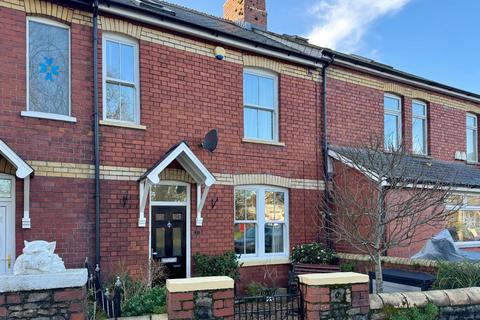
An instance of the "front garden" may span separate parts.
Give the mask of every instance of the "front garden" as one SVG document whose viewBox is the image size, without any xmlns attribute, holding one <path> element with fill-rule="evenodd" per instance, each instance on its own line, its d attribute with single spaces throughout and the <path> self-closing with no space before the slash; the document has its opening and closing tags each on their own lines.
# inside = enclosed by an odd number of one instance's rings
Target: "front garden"
<svg viewBox="0 0 480 320">
<path fill-rule="evenodd" d="M 364 263 L 351 260 L 340 259 L 334 251 L 319 243 L 312 243 L 295 246 L 292 250 L 290 259 L 292 263 L 288 284 L 279 282 L 266 271 L 262 281 L 249 281 L 249 279 L 241 279 L 240 274 L 241 265 L 236 254 L 232 252 L 214 256 L 209 256 L 198 254 L 194 257 L 195 265 L 195 276 L 201 277 L 210 276 L 229 276 L 237 282 L 246 283 L 244 292 L 237 292 L 238 297 L 244 296 L 245 301 L 254 297 L 269 297 L 261 305 L 271 308 L 273 300 L 278 308 L 291 308 L 296 302 L 297 310 L 301 307 L 295 300 L 296 295 L 286 295 L 287 290 L 291 293 L 291 282 L 302 272 L 298 270 L 309 270 L 307 273 L 324 272 L 349 272 L 353 271 L 362 272 L 359 268 L 364 267 Z M 118 292 L 122 292 L 119 301 L 122 317 L 140 316 L 166 313 L 166 295 L 165 282 L 168 275 L 164 266 L 156 262 L 152 262 L 147 276 L 134 279 L 127 273 L 119 273 L 118 277 L 104 281 L 103 291 L 110 292 L 110 299 L 114 301 L 113 296 Z M 436 262 L 436 279 L 431 289 L 440 290 L 474 287 L 480 287 L 480 263 L 464 262 Z M 439 316 L 445 311 L 442 307 L 431 302 L 418 306 L 400 307 L 386 304 L 382 311 L 383 319 L 399 320 L 444 319 Z M 89 319 L 106 319 L 107 317 L 103 309 L 95 299 L 95 290 L 90 288 L 89 311 Z M 250 306 L 243 305 L 239 312 Z M 298 268 L 302 265 L 304 269 Z M 259 305 L 257 299 L 255 303 Z"/>
</svg>

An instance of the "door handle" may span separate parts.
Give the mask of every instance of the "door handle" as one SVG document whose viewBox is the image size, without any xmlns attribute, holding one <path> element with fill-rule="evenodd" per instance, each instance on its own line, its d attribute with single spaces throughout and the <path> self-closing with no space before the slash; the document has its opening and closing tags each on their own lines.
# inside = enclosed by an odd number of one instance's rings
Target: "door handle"
<svg viewBox="0 0 480 320">
<path fill-rule="evenodd" d="M 154 256 L 158 255 L 158 253 L 156 252 L 152 252 L 153 257 Z"/>
</svg>

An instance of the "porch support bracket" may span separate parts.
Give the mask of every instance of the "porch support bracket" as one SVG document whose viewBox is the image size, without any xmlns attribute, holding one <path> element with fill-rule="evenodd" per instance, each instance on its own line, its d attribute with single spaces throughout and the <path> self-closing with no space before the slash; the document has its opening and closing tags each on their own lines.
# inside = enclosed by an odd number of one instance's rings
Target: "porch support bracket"
<svg viewBox="0 0 480 320">
<path fill-rule="evenodd" d="M 151 185 L 147 178 L 140 182 L 139 205 L 139 213 L 138 226 L 141 227 L 145 227 L 146 225 L 145 209 Z"/>
<path fill-rule="evenodd" d="M 197 209 L 196 226 L 202 226 L 203 224 L 203 220 L 202 213 L 206 200 L 210 187 L 211 186 L 205 185 L 203 192 L 202 191 L 202 186 L 199 184 L 197 184 Z"/>
</svg>

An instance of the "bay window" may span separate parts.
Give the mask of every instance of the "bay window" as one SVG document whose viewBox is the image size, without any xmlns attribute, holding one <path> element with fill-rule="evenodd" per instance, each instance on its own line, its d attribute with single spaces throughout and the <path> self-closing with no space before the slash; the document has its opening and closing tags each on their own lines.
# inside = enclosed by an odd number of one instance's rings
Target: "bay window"
<svg viewBox="0 0 480 320">
<path fill-rule="evenodd" d="M 255 186 L 236 187 L 234 199 L 235 203 L 234 208 L 235 212 L 234 231 L 234 242 L 235 252 L 243 258 L 250 257 L 288 256 L 288 192 L 284 189 L 271 187 Z"/>
<path fill-rule="evenodd" d="M 448 229 L 459 247 L 480 246 L 480 195 L 454 195 L 450 197 L 447 207 L 448 208 L 456 210 L 455 214 L 451 216 L 448 222 Z"/>
</svg>

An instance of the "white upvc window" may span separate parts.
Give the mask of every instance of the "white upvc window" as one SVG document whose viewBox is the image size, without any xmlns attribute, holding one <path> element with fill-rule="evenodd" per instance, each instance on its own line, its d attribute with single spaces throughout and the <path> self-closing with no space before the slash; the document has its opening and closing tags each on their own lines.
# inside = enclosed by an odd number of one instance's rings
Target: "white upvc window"
<svg viewBox="0 0 480 320">
<path fill-rule="evenodd" d="M 277 74 L 263 70 L 248 68 L 244 70 L 244 137 L 247 139 L 278 142 L 278 79 Z"/>
<path fill-rule="evenodd" d="M 27 24 L 26 40 L 27 48 L 26 52 L 27 72 L 27 102 L 26 111 L 22 111 L 21 116 L 42 118 L 75 122 L 75 118 L 71 117 L 71 86 L 70 29 L 67 25 L 51 20 L 39 17 L 27 17 Z"/>
<path fill-rule="evenodd" d="M 412 105 L 412 147 L 413 153 L 423 155 L 428 155 L 427 130 L 427 124 L 428 126 L 427 117 L 427 107 L 426 103 L 417 100 L 413 100 Z"/>
<path fill-rule="evenodd" d="M 285 189 L 266 186 L 244 186 L 235 188 L 234 207 L 235 214 L 234 227 L 234 241 L 235 251 L 241 258 L 270 257 L 288 257 L 289 240 L 288 233 L 288 191 Z"/>
<path fill-rule="evenodd" d="M 467 113 L 466 118 L 466 147 L 467 161 L 472 162 L 478 162 L 478 152 L 477 148 L 478 144 L 478 134 L 477 117 L 476 115 Z"/>
<path fill-rule="evenodd" d="M 455 242 L 458 247 L 480 247 L 480 194 L 456 194 L 449 197 L 447 203 L 447 207 L 451 210 L 456 210 L 455 214 L 451 216 L 448 222 L 448 228 Z"/>
<path fill-rule="evenodd" d="M 132 124 L 139 124 L 140 120 L 140 101 L 139 78 L 139 63 L 138 42 L 127 37 L 114 34 L 103 34 L 102 45 L 103 66 L 102 70 L 103 88 L 103 121 Z"/>
<path fill-rule="evenodd" d="M 395 150 L 399 148 L 401 144 L 402 136 L 402 119 L 401 98 L 397 96 L 390 94 L 386 93 L 384 96 L 384 146 L 386 150 Z"/>
</svg>

